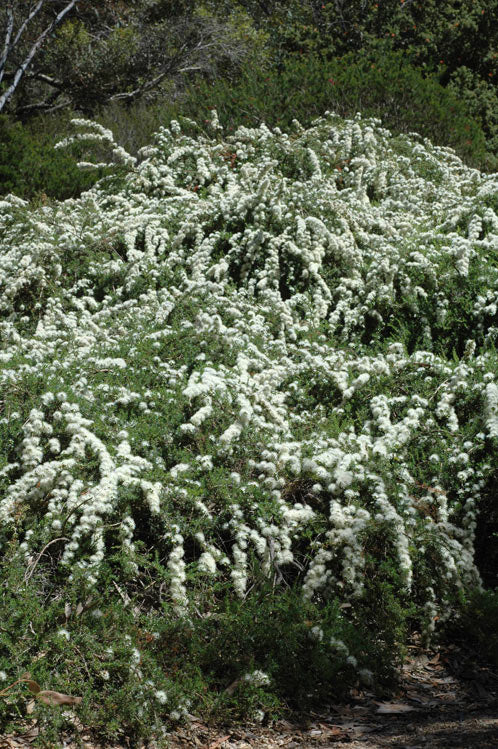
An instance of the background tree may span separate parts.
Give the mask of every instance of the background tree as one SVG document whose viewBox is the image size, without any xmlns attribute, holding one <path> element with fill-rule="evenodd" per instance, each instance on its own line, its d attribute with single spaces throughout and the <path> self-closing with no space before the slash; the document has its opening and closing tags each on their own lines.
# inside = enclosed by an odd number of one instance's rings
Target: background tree
<svg viewBox="0 0 498 749">
<path fill-rule="evenodd" d="M 35 3 L 31 0 L 7 0 L 0 16 L 3 42 L 3 48 L 0 60 L 0 85 L 5 77 L 7 84 L 0 96 L 0 113 L 14 95 L 26 73 L 33 64 L 36 58 L 54 30 L 77 4 L 81 0 L 70 0 L 66 3 L 50 2 L 50 0 L 39 0 Z"/>
<path fill-rule="evenodd" d="M 70 107 L 91 116 L 99 106 L 114 101 L 131 101 L 146 96 L 150 98 L 159 93 L 166 82 L 168 91 L 184 75 L 195 71 L 213 75 L 221 66 L 225 72 L 241 60 L 247 52 L 247 46 L 227 21 L 209 13 L 198 3 L 133 1 L 103 0 L 97 5 L 87 0 L 72 0 L 63 4 L 57 0 L 38 0 L 37 4 L 24 0 L 11 0 L 0 13 L 0 28 L 4 29 L 5 48 L 3 68 L 5 79 L 11 82 L 2 94 L 3 107 L 9 103 L 8 111 L 24 120 L 33 114 Z M 30 28 L 31 34 L 21 33 Z"/>
</svg>

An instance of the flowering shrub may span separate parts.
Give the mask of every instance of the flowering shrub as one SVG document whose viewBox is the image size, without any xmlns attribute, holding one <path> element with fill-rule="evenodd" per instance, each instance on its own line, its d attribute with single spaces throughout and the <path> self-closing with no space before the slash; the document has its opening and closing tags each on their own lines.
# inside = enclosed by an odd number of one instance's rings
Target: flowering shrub
<svg viewBox="0 0 498 749">
<path fill-rule="evenodd" d="M 76 583 L 79 597 L 98 597 L 106 580 L 126 608 L 134 595 L 142 602 L 133 616 L 167 611 L 167 625 L 196 631 L 230 599 L 250 607 L 253 594 L 271 584 L 276 601 L 290 586 L 313 611 L 308 633 L 321 659 L 344 668 L 349 680 L 378 678 L 381 668 L 373 649 L 392 646 L 403 627 L 403 606 L 430 640 L 437 622 L 451 617 L 460 598 L 483 584 L 473 554 L 481 493 L 496 474 L 498 407 L 496 339 L 498 334 L 497 177 L 468 168 L 452 152 L 413 135 L 394 137 L 375 120 L 343 120 L 329 112 L 306 131 L 295 121 L 293 132 L 243 128 L 226 138 L 213 111 L 210 135 L 191 135 L 196 123 L 172 121 L 135 160 L 113 145 L 110 132 L 92 123 L 76 122 L 87 129 L 89 143 L 109 143 L 125 177 L 104 179 L 78 199 L 32 209 L 13 195 L 0 202 L 0 385 L 0 552 L 12 567 L 65 597 Z M 240 680 L 263 694 L 281 672 L 269 648 L 241 663 Z M 170 661 L 161 677 L 155 672 L 156 708 L 175 718 L 190 712 L 180 698 L 166 709 L 176 669 Z M 355 622 L 366 639 L 377 629 L 379 641 L 366 648 L 341 636 Z M 129 643 L 131 669 L 141 669 L 141 648 Z M 0 670 L 10 668 L 4 650 L 0 652 Z M 179 636 L 179 659 L 186 641 Z M 378 600 L 388 608 L 375 613 Z"/>
</svg>

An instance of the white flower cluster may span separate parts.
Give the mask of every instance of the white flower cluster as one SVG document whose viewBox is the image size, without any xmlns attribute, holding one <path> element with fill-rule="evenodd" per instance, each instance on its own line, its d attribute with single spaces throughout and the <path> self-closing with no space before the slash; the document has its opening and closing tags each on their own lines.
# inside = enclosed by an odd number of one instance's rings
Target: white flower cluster
<svg viewBox="0 0 498 749">
<path fill-rule="evenodd" d="M 28 411 L 0 410 L 0 427 L 11 430 L 17 445 L 0 459 L 0 545 L 17 529 L 24 561 L 56 537 L 62 548 L 61 564 L 86 571 L 88 583 L 95 584 L 109 545 L 119 542 L 132 567 L 144 512 L 152 519 L 153 545 L 167 557 L 171 600 L 178 614 L 185 614 L 189 601 L 188 573 L 231 580 L 237 596 L 246 596 L 256 568 L 277 582 L 299 573 L 305 598 L 329 592 L 351 599 L 362 595 L 372 539 L 380 537 L 406 588 L 428 589 L 413 560 L 422 558 L 435 577 L 426 596 L 432 614 L 451 588 L 479 583 L 472 553 L 479 495 L 493 468 L 473 463 L 474 449 L 498 433 L 497 361 L 493 349 L 497 339 L 498 268 L 488 260 L 498 245 L 497 178 L 465 167 L 451 152 L 404 136 L 394 138 L 375 120 L 343 120 L 329 113 L 306 132 L 296 124 L 296 133 L 242 128 L 223 141 L 215 112 L 211 123 L 217 138 L 190 138 L 175 121 L 134 161 L 115 146 L 111 133 L 96 125 L 77 137 L 107 146 L 129 170 L 123 189 L 114 192 L 105 180 L 77 199 L 33 210 L 12 195 L 0 202 L 0 392 L 11 402 L 26 382 L 33 390 Z M 445 335 L 462 343 L 462 356 L 455 362 L 439 347 Z M 391 331 L 411 328 L 416 342 L 409 351 Z M 471 309 L 454 308 L 466 295 L 476 297 Z M 468 398 L 477 410 L 475 422 L 466 423 Z"/>
<path fill-rule="evenodd" d="M 106 162 L 97 163 L 93 162 L 79 162 L 78 167 L 85 169 L 91 169 L 99 167 L 104 167 L 115 164 L 122 164 L 129 167 L 134 166 L 136 162 L 136 158 L 127 153 L 122 147 L 115 143 L 113 132 L 95 122 L 90 120 L 82 119 L 74 119 L 70 121 L 75 127 L 84 129 L 84 132 L 75 135 L 65 139 L 57 144 L 54 148 L 65 148 L 76 142 L 82 142 L 88 145 L 95 144 L 102 146 L 107 149 L 111 149 L 113 160 L 110 164 Z"/>
<path fill-rule="evenodd" d="M 267 674 L 260 670 L 255 670 L 245 674 L 243 678 L 246 682 L 258 687 L 265 686 L 270 684 L 270 679 Z"/>
<path fill-rule="evenodd" d="M 184 556 L 184 538 L 178 531 L 178 527 L 174 526 L 171 540 L 173 544 L 173 549 L 170 553 L 167 566 L 171 576 L 171 583 L 170 587 L 172 600 L 178 614 L 184 614 L 188 600 L 184 583 L 186 578 Z"/>
<path fill-rule="evenodd" d="M 486 387 L 487 411 L 487 419 L 486 423 L 488 431 L 490 437 L 498 437 L 498 386 L 493 382 L 489 382 Z"/>
<path fill-rule="evenodd" d="M 358 668 L 358 663 L 355 656 L 350 655 L 348 647 L 343 641 L 335 637 L 331 637 L 329 643 L 332 650 L 335 651 L 336 656 L 342 660 L 344 664 L 358 670 L 358 675 L 361 681 L 366 685 L 370 685 L 373 680 L 373 672 L 366 668 Z"/>
</svg>

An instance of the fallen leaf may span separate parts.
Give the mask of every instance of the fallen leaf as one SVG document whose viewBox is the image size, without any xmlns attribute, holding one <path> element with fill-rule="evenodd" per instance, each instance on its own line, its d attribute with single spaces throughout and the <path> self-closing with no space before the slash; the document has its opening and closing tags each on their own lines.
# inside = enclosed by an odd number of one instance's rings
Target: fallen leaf
<svg viewBox="0 0 498 749">
<path fill-rule="evenodd" d="M 41 687 L 38 684 L 38 683 L 32 680 L 27 680 L 27 684 L 28 688 L 32 694 L 37 694 L 41 691 Z"/>
<path fill-rule="evenodd" d="M 33 698 L 32 700 L 31 700 L 27 703 L 26 710 L 27 714 L 32 714 L 34 710 L 36 702 Z"/>
<path fill-rule="evenodd" d="M 382 714 L 398 714 L 415 710 L 417 709 L 413 707 L 402 703 L 375 703 L 379 705 L 379 706 L 376 712 Z"/>
<path fill-rule="evenodd" d="M 325 732 L 331 736 L 342 736 L 346 737 L 347 733 L 342 727 L 335 725 L 331 725 L 319 723 L 320 728 Z"/>
<path fill-rule="evenodd" d="M 43 690 L 38 692 L 36 696 L 40 700 L 44 703 L 50 705 L 75 704 L 79 704 L 83 701 L 81 697 L 75 697 L 63 694 L 55 691 L 49 690 Z"/>
<path fill-rule="evenodd" d="M 216 749 L 221 746 L 224 742 L 230 738 L 230 734 L 225 736 L 221 737 L 213 741 L 208 745 L 207 749 Z"/>
</svg>

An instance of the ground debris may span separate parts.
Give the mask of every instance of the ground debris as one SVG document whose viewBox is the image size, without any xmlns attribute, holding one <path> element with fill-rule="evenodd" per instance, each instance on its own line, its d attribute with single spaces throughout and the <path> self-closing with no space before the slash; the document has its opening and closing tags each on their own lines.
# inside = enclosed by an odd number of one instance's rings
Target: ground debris
<svg viewBox="0 0 498 749">
<path fill-rule="evenodd" d="M 498 670 L 481 661 L 473 651 L 456 645 L 427 650 L 416 643 L 410 647 L 397 692 L 388 700 L 379 699 L 371 692 L 355 690 L 348 704 L 332 704 L 326 709 L 310 713 L 299 722 L 280 720 L 267 727 L 256 723 L 236 727 L 207 725 L 199 719 L 192 719 L 189 724 L 171 731 L 164 737 L 162 746 L 173 749 L 291 749 L 320 747 L 324 749 L 378 749 L 390 747 L 394 749 L 420 749 L 428 747 L 436 749 L 469 749 L 477 746 L 481 749 L 496 749 L 498 745 Z M 72 722 L 79 736 L 62 736 L 60 745 L 66 749 L 131 749 L 124 738 L 121 744 L 105 745 L 92 741 L 91 732 L 76 720 Z M 0 737 L 0 749 L 29 749 L 40 735 L 36 719 L 32 719 L 20 734 Z M 150 742 L 142 749 L 154 749 L 161 743 Z"/>
</svg>

